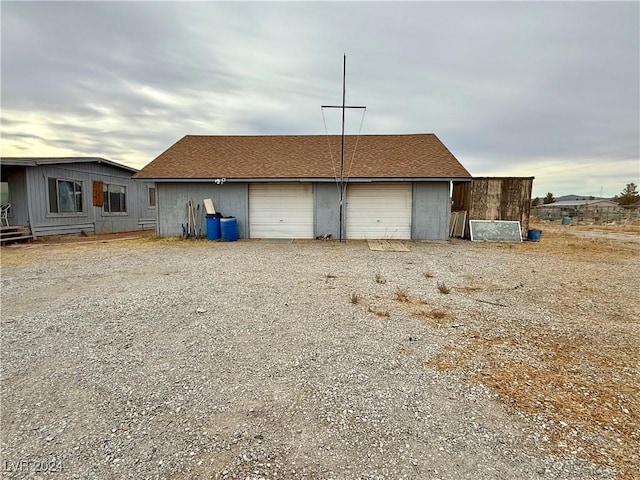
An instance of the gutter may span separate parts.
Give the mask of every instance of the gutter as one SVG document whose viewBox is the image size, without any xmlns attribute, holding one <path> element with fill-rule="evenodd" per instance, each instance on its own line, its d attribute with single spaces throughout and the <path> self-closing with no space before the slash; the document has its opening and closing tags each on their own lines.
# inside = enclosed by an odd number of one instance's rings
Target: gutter
<svg viewBox="0 0 640 480">
<path fill-rule="evenodd" d="M 333 183 L 337 181 L 334 177 L 329 178 L 325 177 L 280 177 L 276 178 L 270 177 L 250 177 L 228 178 L 170 178 L 138 177 L 132 177 L 134 181 L 164 183 L 216 183 L 220 184 L 222 179 L 226 183 L 239 183 L 256 182 L 267 183 L 300 182 Z M 362 183 L 385 182 L 441 182 L 445 181 L 466 182 L 471 182 L 473 177 L 360 177 L 344 179 L 346 183 Z"/>
</svg>

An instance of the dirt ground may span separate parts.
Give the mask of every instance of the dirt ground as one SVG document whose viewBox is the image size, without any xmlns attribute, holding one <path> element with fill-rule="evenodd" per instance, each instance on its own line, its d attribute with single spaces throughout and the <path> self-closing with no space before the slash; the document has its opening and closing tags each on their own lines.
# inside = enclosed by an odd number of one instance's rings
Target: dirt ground
<svg viewBox="0 0 640 480">
<path fill-rule="evenodd" d="M 550 262 L 569 261 L 568 267 L 558 263 L 559 278 L 549 279 L 548 294 L 536 300 L 557 312 L 565 321 L 541 325 L 535 330 L 522 331 L 517 324 L 496 322 L 496 318 L 480 319 L 462 341 L 457 341 L 427 363 L 437 368 L 459 370 L 497 391 L 504 403 L 515 410 L 539 416 L 546 421 L 554 449 L 581 453 L 600 465 L 616 465 L 620 479 L 640 478 L 640 285 L 640 275 L 636 267 L 630 270 L 622 267 L 637 265 L 640 252 L 640 225 L 582 226 L 541 223 L 529 225 L 543 231 L 540 243 L 508 244 L 501 247 L 543 255 Z M 463 288 L 470 292 L 484 289 L 482 285 L 470 278 L 470 285 Z"/>
<path fill-rule="evenodd" d="M 550 455 L 582 459 L 612 470 L 618 480 L 640 479 L 640 295 L 640 225 L 599 227 L 540 224 L 530 225 L 543 231 L 540 242 L 492 244 L 453 240 L 447 244 L 407 242 L 412 252 L 376 255 L 360 244 L 347 245 L 347 257 L 361 263 L 357 267 L 334 261 L 343 249 L 332 242 L 295 242 L 290 246 L 247 241 L 237 243 L 244 249 L 226 267 L 231 274 L 217 278 L 220 287 L 245 275 L 254 273 L 256 306 L 276 301 L 273 296 L 288 294 L 299 284 L 305 293 L 296 298 L 305 303 L 293 316 L 282 312 L 283 333 L 296 326 L 304 315 L 317 309 L 312 294 L 332 305 L 341 297 L 340 323 L 313 326 L 299 338 L 319 343 L 332 342 L 334 337 L 323 337 L 323 329 L 348 336 L 355 346 L 364 341 L 352 329 L 352 317 L 381 335 L 376 345 L 353 351 L 355 365 L 376 352 L 376 370 L 390 349 L 401 362 L 413 362 L 425 371 L 453 373 L 494 393 L 512 416 L 526 419 L 526 438 L 539 440 Z M 85 262 L 107 258 L 101 244 L 123 263 L 105 268 L 125 284 L 139 285 L 143 278 L 126 252 L 161 250 L 177 250 L 180 256 L 196 259 L 212 253 L 206 242 L 155 238 L 151 232 L 121 234 L 42 238 L 30 244 L 1 248 L 2 282 L 17 282 L 6 274 L 24 269 L 28 277 L 34 280 L 59 260 L 71 269 L 77 257 Z M 15 322 L 50 306 L 51 292 L 44 289 L 5 300 L 21 298 L 24 303 L 3 310 L 3 338 L 7 327 L 14 336 L 22 334 Z M 310 272 L 285 269 L 291 281 L 286 294 L 269 283 L 270 273 L 260 262 L 268 262 L 288 258 L 308 263 Z M 91 275 L 86 272 L 73 286 L 91 309 L 97 299 Z M 176 275 L 168 265 L 157 264 L 154 284 L 190 280 L 186 271 Z M 250 245 L 260 245 L 261 258 L 248 259 Z M 216 298 L 201 314 L 232 300 Z M 126 351 L 147 348 L 124 338 Z M 20 358 L 5 341 L 3 355 Z M 14 422 L 12 411 L 3 411 L 3 424 Z M 70 292 L 58 290 L 60 302 L 71 301 Z M 250 264 L 239 271 L 235 270 L 244 257 Z M 164 294 L 153 299 L 158 304 L 172 297 Z M 401 363 L 411 375 L 418 375 L 409 364 Z M 170 339 L 163 339 L 156 348 L 166 348 Z M 5 437 L 2 442 L 15 450 L 12 440 Z M 114 283 L 107 292 L 126 288 Z M 254 318 L 244 328 L 257 329 Z M 166 311 L 179 307 L 167 300 Z M 278 307 L 293 311 L 293 303 Z M 480 474 L 474 478 L 504 478 Z M 314 366 L 321 356 L 306 362 Z M 219 473 L 205 477 L 228 478 Z M 268 359 L 268 351 L 255 350 Z M 186 471 L 186 459 L 178 466 Z M 320 472 L 307 478 L 323 478 Z M 251 362 L 251 349 L 244 360 Z M 355 385 L 344 385 L 347 393 Z M 403 341 L 389 339 L 397 334 Z M 335 387 L 321 385 L 327 392 Z M 247 317 L 255 312 L 246 307 Z M 541 474 L 538 478 L 559 478 Z M 382 475 L 374 478 L 400 478 Z"/>
</svg>

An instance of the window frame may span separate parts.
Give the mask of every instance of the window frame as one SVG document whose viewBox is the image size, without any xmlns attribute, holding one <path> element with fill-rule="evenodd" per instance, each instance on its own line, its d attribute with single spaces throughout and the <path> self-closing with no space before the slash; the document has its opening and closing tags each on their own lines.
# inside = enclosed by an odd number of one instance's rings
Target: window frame
<svg viewBox="0 0 640 480">
<path fill-rule="evenodd" d="M 55 217 L 86 216 L 85 195 L 85 190 L 84 181 L 71 178 L 59 177 L 46 177 L 47 181 L 47 198 L 48 202 L 47 217 Z M 68 182 L 74 184 L 73 198 L 74 212 L 60 212 L 60 206 L 61 202 L 59 184 L 61 182 Z M 52 195 L 51 189 L 52 181 L 55 186 L 55 193 L 54 191 L 56 211 L 51 211 L 52 201 L 51 195 Z M 75 188 L 78 186 L 81 187 L 79 191 Z M 80 197 L 80 201 L 78 204 L 78 193 Z M 79 206 L 81 210 L 76 209 Z"/>
<path fill-rule="evenodd" d="M 10 182 L 8 181 L 8 177 L 4 175 L 0 177 L 0 184 L 6 184 L 6 198 L 0 200 L 4 200 L 5 201 L 0 201 L 3 205 L 6 204 L 10 204 L 11 202 L 11 193 Z"/>
<path fill-rule="evenodd" d="M 157 188 L 154 186 L 149 185 L 147 188 L 147 196 L 148 208 L 151 209 L 156 209 L 157 207 Z M 151 192 L 153 189 L 153 203 L 152 205 L 151 198 Z"/>
<path fill-rule="evenodd" d="M 111 183 L 103 182 L 103 198 L 105 194 L 107 194 L 104 200 L 102 208 L 102 216 L 125 216 L 129 215 L 128 200 L 127 189 L 127 185 L 124 185 L 116 183 Z M 123 211 L 111 211 L 111 198 L 109 190 L 110 186 L 122 188 L 125 192 L 120 192 L 124 197 L 122 200 L 122 202 L 124 209 Z"/>
</svg>

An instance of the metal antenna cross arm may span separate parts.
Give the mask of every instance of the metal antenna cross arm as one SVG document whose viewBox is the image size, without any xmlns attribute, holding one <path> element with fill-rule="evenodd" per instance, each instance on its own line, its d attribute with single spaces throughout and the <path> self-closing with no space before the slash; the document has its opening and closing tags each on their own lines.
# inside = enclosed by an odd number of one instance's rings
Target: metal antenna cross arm
<svg viewBox="0 0 640 480">
<path fill-rule="evenodd" d="M 364 106 L 340 106 L 324 105 L 320 107 L 323 108 L 338 108 L 343 109 L 341 108 L 352 109 L 365 109 L 368 107 Z"/>
</svg>

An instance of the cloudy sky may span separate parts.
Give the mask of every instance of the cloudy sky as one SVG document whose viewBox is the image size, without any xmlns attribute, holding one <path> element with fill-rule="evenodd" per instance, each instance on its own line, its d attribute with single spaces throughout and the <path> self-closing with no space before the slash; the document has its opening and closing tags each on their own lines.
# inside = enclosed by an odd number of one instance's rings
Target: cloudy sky
<svg viewBox="0 0 640 480">
<path fill-rule="evenodd" d="M 316 3 L 246 2 L 1 2 L 1 88 L 2 156 L 99 156 L 140 168 L 187 134 L 340 134 L 340 112 L 328 109 L 323 120 L 320 105 L 341 103 L 343 54 L 347 55 L 347 104 L 368 106 L 363 121 L 361 110 L 347 112 L 346 133 L 436 133 L 473 176 L 535 176 L 534 195 L 569 193 L 612 196 L 630 182 L 640 183 L 640 2 L 322 2 Z"/>
</svg>

